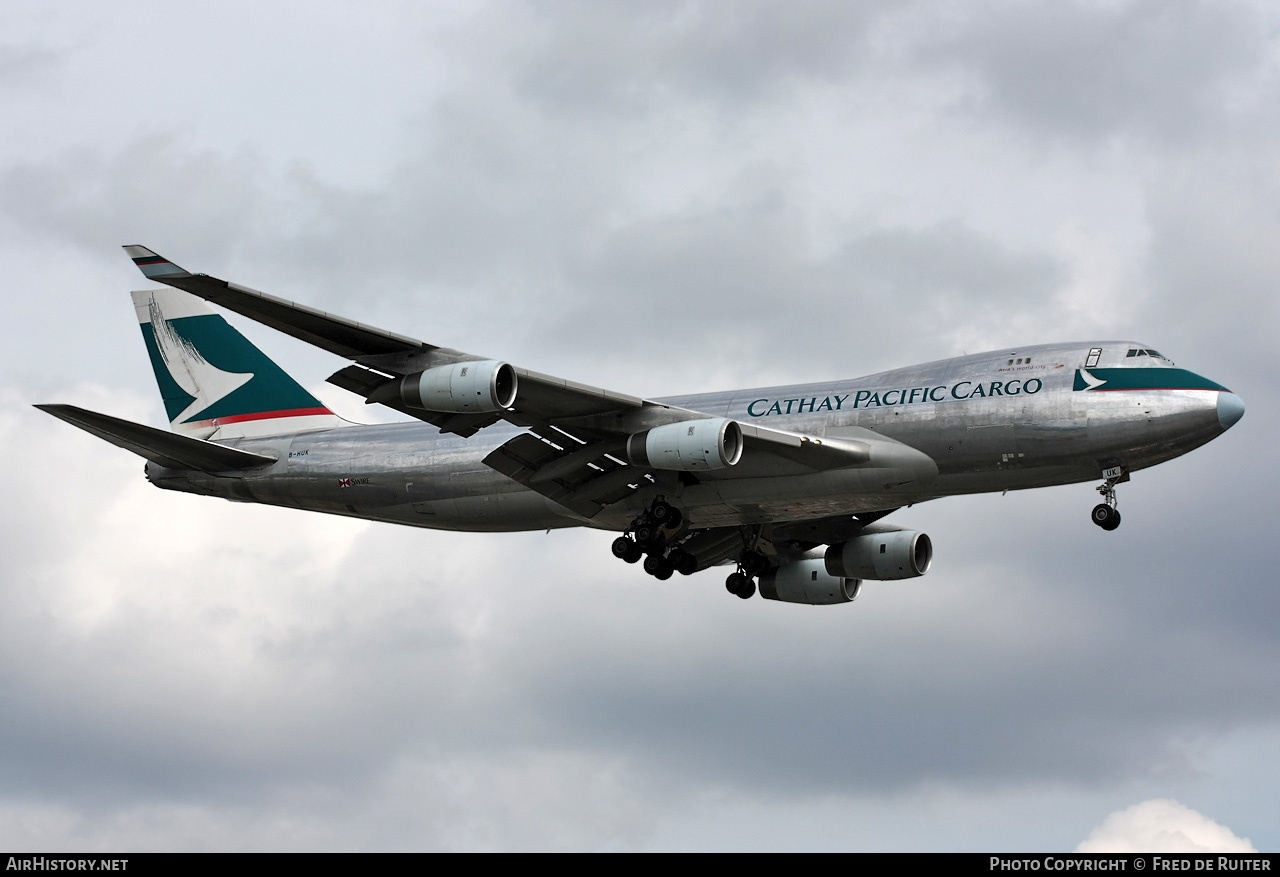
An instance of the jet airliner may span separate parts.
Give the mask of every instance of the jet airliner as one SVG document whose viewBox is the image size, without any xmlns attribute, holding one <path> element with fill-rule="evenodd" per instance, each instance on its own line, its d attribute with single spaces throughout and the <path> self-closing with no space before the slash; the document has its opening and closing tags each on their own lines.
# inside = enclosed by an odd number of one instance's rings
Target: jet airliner
<svg viewBox="0 0 1280 877">
<path fill-rule="evenodd" d="M 171 428 L 169 432 L 68 405 L 38 405 L 42 410 L 145 458 L 146 478 L 160 488 L 436 529 L 509 531 L 586 526 L 616 533 L 611 552 L 660 580 L 725 564 L 730 594 L 818 606 L 852 602 L 864 581 L 912 578 L 930 570 L 933 551 L 929 535 L 881 521 L 903 506 L 948 496 L 1102 480 L 1091 520 L 1106 531 L 1120 525 L 1116 489 L 1132 473 L 1184 454 L 1222 434 L 1243 416 L 1244 403 L 1225 387 L 1183 368 L 1142 342 L 1107 341 L 1049 344 L 969 355 L 851 379 L 651 400 L 567 380 L 379 329 L 180 267 L 143 246 L 124 248 L 146 277 L 165 286 L 131 293 Z M 350 360 L 328 382 L 408 417 L 406 422 L 366 426 L 341 419 L 237 332 L 209 303 L 239 314 Z"/>
</svg>

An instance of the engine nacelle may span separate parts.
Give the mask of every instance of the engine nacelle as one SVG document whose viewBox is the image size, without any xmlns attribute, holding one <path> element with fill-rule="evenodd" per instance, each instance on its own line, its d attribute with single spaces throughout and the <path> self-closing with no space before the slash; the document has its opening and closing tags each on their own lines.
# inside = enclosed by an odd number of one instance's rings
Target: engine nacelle
<svg viewBox="0 0 1280 877">
<path fill-rule="evenodd" d="M 672 423 L 631 435 L 627 442 L 626 455 L 631 464 L 672 471 L 693 471 L 719 469 L 735 465 L 742 455 L 743 439 L 741 428 L 735 421 L 723 418 L 711 418 Z"/>
<path fill-rule="evenodd" d="M 845 542 L 830 546 L 826 551 L 824 560 L 826 571 L 832 575 L 874 580 L 892 580 L 920 576 L 929 570 L 932 558 L 931 539 L 923 532 L 896 529 L 865 533 Z"/>
<path fill-rule="evenodd" d="M 430 411 L 449 413 L 484 413 L 500 411 L 511 407 L 515 400 L 517 391 L 517 377 L 513 367 L 507 363 L 496 361 L 471 361 L 436 367 L 405 377 L 400 384 L 400 398 L 405 405 Z"/>
<path fill-rule="evenodd" d="M 759 580 L 759 592 L 762 597 L 772 600 L 813 605 L 828 605 L 852 602 L 860 592 L 861 580 L 828 574 L 822 558 L 813 558 L 785 563 L 762 574 Z"/>
</svg>

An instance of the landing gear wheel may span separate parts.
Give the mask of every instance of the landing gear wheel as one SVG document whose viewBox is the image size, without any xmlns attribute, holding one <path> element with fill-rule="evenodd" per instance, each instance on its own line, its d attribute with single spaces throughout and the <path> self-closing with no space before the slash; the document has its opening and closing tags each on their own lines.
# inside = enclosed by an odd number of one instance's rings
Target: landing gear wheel
<svg viewBox="0 0 1280 877">
<path fill-rule="evenodd" d="M 660 500 L 653 505 L 650 511 L 650 515 L 653 521 L 657 523 L 660 527 L 673 527 L 678 526 L 682 519 L 682 515 L 680 511 L 668 503 Z"/>
<path fill-rule="evenodd" d="M 643 551 L 640 545 L 625 536 L 620 536 L 613 541 L 612 546 L 612 552 L 614 556 L 628 563 L 636 563 L 643 555 Z"/>
<path fill-rule="evenodd" d="M 667 580 L 672 576 L 674 569 L 671 563 L 665 557 L 655 554 L 651 554 L 645 559 L 643 567 L 646 572 L 661 580 Z"/>
<path fill-rule="evenodd" d="M 726 582 L 726 590 L 730 593 L 745 599 L 753 595 L 755 591 L 755 586 L 751 579 L 741 572 L 734 572 L 727 577 Z"/>
<path fill-rule="evenodd" d="M 1094 523 L 1103 529 L 1109 531 L 1113 531 L 1119 526 L 1121 518 L 1117 509 L 1112 506 L 1105 503 L 1100 503 L 1092 509 L 1091 518 Z"/>
<path fill-rule="evenodd" d="M 674 569 L 682 575 L 691 575 L 697 570 L 697 561 L 696 557 L 683 549 L 676 548 L 668 553 L 667 559 L 672 565 Z"/>
<path fill-rule="evenodd" d="M 646 523 L 635 528 L 636 541 L 642 546 L 650 546 L 660 534 L 658 528 Z"/>
</svg>

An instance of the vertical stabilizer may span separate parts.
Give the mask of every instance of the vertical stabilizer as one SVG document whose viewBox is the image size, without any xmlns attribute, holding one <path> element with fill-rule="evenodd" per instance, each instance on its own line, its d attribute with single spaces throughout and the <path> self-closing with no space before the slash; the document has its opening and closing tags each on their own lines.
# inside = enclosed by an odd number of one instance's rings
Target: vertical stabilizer
<svg viewBox="0 0 1280 877">
<path fill-rule="evenodd" d="M 345 423 L 198 298 L 177 289 L 168 288 L 132 292 L 135 307 L 172 430 L 201 438 L 230 438 L 260 436 L 340 426 Z"/>
</svg>

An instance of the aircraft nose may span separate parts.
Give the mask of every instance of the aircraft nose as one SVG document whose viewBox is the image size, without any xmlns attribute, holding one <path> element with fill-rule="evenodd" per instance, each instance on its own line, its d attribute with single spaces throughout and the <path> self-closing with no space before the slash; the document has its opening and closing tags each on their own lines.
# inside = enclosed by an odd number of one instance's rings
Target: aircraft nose
<svg viewBox="0 0 1280 877">
<path fill-rule="evenodd" d="M 1224 431 L 1228 429 L 1241 419 L 1245 410 L 1245 406 L 1238 396 L 1233 393 L 1224 391 L 1219 393 L 1217 405 L 1217 415 L 1221 426 Z"/>
</svg>

